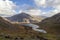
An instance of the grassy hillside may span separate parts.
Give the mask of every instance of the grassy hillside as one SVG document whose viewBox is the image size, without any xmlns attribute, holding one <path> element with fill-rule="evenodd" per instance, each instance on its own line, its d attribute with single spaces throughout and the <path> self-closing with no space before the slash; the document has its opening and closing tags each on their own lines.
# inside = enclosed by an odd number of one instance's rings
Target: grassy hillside
<svg viewBox="0 0 60 40">
<path fill-rule="evenodd" d="M 54 38 L 51 40 L 60 40 L 60 13 L 57 14 L 49 18 L 47 18 L 43 20 L 41 20 L 43 21 L 38 24 L 39 26 L 47 31 L 47 36 L 50 36 L 47 38 L 51 38 L 49 37 Z"/>
</svg>

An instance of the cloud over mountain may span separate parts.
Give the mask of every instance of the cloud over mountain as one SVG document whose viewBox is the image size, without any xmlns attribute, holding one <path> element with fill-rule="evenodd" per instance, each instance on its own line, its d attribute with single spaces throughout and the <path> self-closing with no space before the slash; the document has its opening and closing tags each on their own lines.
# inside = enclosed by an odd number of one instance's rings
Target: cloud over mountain
<svg viewBox="0 0 60 40">
<path fill-rule="evenodd" d="M 37 6 L 37 7 L 41 7 L 45 8 L 50 7 L 55 8 L 47 13 L 44 13 L 48 16 L 50 13 L 50 16 L 54 15 L 59 12 L 60 12 L 60 0 L 34 0 L 34 1 Z"/>
</svg>

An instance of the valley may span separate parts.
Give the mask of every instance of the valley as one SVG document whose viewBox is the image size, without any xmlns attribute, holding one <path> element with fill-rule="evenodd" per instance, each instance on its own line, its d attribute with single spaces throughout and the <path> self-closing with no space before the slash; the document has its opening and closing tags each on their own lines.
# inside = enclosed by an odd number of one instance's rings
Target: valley
<svg viewBox="0 0 60 40">
<path fill-rule="evenodd" d="M 3 40 L 59 40 L 60 38 L 59 34 L 60 35 L 59 29 L 60 30 L 59 24 L 60 20 L 59 22 L 60 14 L 60 13 L 57 14 L 51 17 L 43 19 L 41 22 L 35 23 L 37 22 L 33 23 L 35 22 L 32 23 L 29 21 L 25 19 L 25 20 L 21 22 L 17 21 L 10 21 L 10 20 L 3 17 L 0 17 L 0 39 Z M 19 20 L 21 20 L 20 18 Z M 57 19 L 57 17 L 58 17 L 58 18 Z M 24 18 L 23 17 L 23 19 L 24 19 Z M 55 19 L 55 20 L 54 21 L 54 19 Z M 58 20 L 58 21 L 57 22 L 57 20 Z"/>
</svg>

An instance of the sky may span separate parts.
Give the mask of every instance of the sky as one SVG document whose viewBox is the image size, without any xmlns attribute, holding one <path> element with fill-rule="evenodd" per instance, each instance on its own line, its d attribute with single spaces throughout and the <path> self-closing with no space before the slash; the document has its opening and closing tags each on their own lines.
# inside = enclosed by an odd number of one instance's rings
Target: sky
<svg viewBox="0 0 60 40">
<path fill-rule="evenodd" d="M 0 16 L 6 17 L 7 16 L 12 16 L 16 14 L 18 14 L 22 12 L 29 13 L 27 14 L 33 15 L 37 15 L 50 17 L 58 13 L 59 11 L 60 13 L 60 0 L 0 0 Z"/>
</svg>

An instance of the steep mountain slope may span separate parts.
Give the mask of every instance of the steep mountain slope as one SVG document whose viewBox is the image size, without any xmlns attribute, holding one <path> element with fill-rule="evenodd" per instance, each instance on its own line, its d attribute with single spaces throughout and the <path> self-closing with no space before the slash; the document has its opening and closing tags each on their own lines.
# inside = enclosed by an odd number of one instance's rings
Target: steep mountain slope
<svg viewBox="0 0 60 40">
<path fill-rule="evenodd" d="M 8 32 L 7 33 L 15 31 L 14 32 L 20 31 L 19 30 L 19 28 L 18 27 L 14 27 L 16 26 L 14 25 L 9 22 L 5 20 L 1 17 L 0 18 L 0 34 L 2 32 L 6 32 L 4 33 Z M 17 31 L 17 29 L 18 29 L 18 30 Z"/>
<path fill-rule="evenodd" d="M 55 34 L 60 34 L 60 13 L 57 14 L 49 18 L 47 18 L 43 20 L 41 20 L 43 21 L 39 23 L 40 25 L 41 26 L 49 32 Z"/>
<path fill-rule="evenodd" d="M 11 20 L 9 21 L 13 21 L 17 22 L 15 21 L 22 22 L 23 22 L 27 20 L 32 23 L 37 22 L 41 22 L 39 21 L 43 19 L 43 17 L 38 16 L 40 17 L 36 16 L 32 16 L 26 13 L 23 13 L 22 11 L 22 13 L 15 15 L 11 17 L 7 17 L 7 19 Z"/>
</svg>

